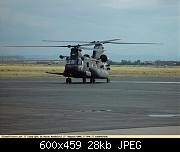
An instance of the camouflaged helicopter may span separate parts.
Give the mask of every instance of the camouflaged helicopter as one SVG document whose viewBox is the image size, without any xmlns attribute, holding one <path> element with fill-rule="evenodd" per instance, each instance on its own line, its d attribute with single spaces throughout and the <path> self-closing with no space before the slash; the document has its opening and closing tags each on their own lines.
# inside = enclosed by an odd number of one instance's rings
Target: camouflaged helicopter
<svg viewBox="0 0 180 152">
<path fill-rule="evenodd" d="M 113 40 L 95 41 L 90 42 L 84 41 L 59 41 L 43 40 L 46 42 L 66 42 L 71 43 L 69 42 L 76 43 L 84 43 L 80 45 L 76 45 L 58 46 L 61 47 L 66 47 L 71 48 L 70 55 L 71 56 L 66 56 L 60 55 L 60 59 L 66 58 L 66 62 L 65 69 L 63 73 L 55 73 L 49 72 L 47 73 L 53 74 L 64 75 L 62 76 L 67 77 L 66 79 L 66 83 L 70 83 L 72 82 L 71 78 L 82 78 L 82 82 L 86 84 L 86 79 L 89 78 L 90 79 L 90 83 L 95 83 L 96 78 L 97 79 L 106 79 L 107 84 L 108 83 L 110 82 L 110 77 L 108 71 L 109 69 L 110 71 L 110 66 L 108 63 L 108 59 L 107 55 L 104 54 L 104 49 L 103 44 L 109 43 L 114 44 L 155 44 L 153 43 L 131 43 L 117 42 L 113 42 L 121 39 L 111 39 Z M 92 50 L 90 49 L 94 50 L 92 56 L 88 55 L 89 54 L 82 55 L 82 53 L 81 53 L 83 49 Z M 94 44 L 94 48 L 88 48 L 83 46 L 89 46 Z"/>
<path fill-rule="evenodd" d="M 110 66 L 108 63 L 108 59 L 106 55 L 104 54 L 103 54 L 105 50 L 104 49 L 103 44 L 108 43 L 112 41 L 118 40 L 120 39 L 112 39 L 114 40 L 98 41 L 89 42 L 83 41 L 57 41 L 43 40 L 46 42 L 66 42 L 71 43 L 69 42 L 76 43 L 83 43 L 85 44 L 77 45 L 58 46 L 61 47 L 66 47 L 71 48 L 70 55 L 71 56 L 67 56 L 59 55 L 60 59 L 64 59 L 65 57 L 66 62 L 64 72 L 62 73 L 60 73 L 46 72 L 50 74 L 54 74 L 63 75 L 65 78 L 66 76 L 66 83 L 70 83 L 72 82 L 71 78 L 82 78 L 83 83 L 86 83 L 86 79 L 88 78 L 90 79 L 90 83 L 95 83 L 95 79 L 106 79 L 106 82 L 109 83 L 110 81 L 110 77 L 108 71 L 109 69 L 110 71 Z M 93 52 L 92 56 L 88 55 L 89 54 L 82 55 L 82 50 L 86 50 L 93 50 Z M 89 45 L 94 45 L 94 48 L 89 48 L 83 46 L 91 46 Z"/>
<path fill-rule="evenodd" d="M 110 77 L 108 71 L 109 69 L 110 71 L 110 66 L 108 63 L 108 59 L 107 55 L 104 54 L 104 49 L 103 44 L 109 43 L 110 44 L 155 44 L 153 43 L 138 43 L 118 42 L 113 42 L 121 39 L 110 39 L 112 40 L 96 41 L 89 42 L 85 41 L 61 41 L 45 40 L 42 41 L 46 42 L 53 42 L 74 43 L 79 43 L 76 45 L 54 45 L 34 46 L 5 46 L 8 47 L 63 47 L 70 48 L 70 55 L 68 56 L 59 55 L 60 59 L 65 59 L 66 61 L 65 68 L 63 73 L 60 73 L 46 72 L 50 74 L 62 75 L 67 78 L 66 79 L 66 83 L 69 84 L 72 82 L 72 78 L 82 78 L 82 82 L 86 84 L 86 79 L 90 79 L 90 83 L 95 83 L 96 78 L 97 79 L 105 79 L 108 84 L 110 81 Z M 93 50 L 92 56 L 88 55 L 89 54 L 82 55 L 82 50 Z M 91 46 L 94 45 L 93 49 L 86 46 Z"/>
</svg>

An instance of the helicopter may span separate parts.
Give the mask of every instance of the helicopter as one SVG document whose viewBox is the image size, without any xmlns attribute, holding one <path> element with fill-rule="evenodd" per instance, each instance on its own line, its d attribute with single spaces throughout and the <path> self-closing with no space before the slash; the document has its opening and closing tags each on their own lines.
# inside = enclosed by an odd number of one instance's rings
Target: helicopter
<svg viewBox="0 0 180 152">
<path fill-rule="evenodd" d="M 82 78 L 82 82 L 85 83 L 87 79 L 90 79 L 90 83 L 95 83 L 96 79 L 105 79 L 108 84 L 110 81 L 110 77 L 108 72 L 110 69 L 110 64 L 108 63 L 108 59 L 107 55 L 104 54 L 105 50 L 103 45 L 108 43 L 109 44 L 156 44 L 154 43 L 138 43 L 120 42 L 116 42 L 121 39 L 110 39 L 112 40 L 94 41 L 60 41 L 48 40 L 44 40 L 42 41 L 47 42 L 74 43 L 78 43 L 75 45 L 57 45 L 27 46 L 5 46 L 8 47 L 61 47 L 70 48 L 70 54 L 69 56 L 65 56 L 61 55 L 58 57 L 61 59 L 65 59 L 66 62 L 64 71 L 63 73 L 51 72 L 47 72 L 45 73 L 52 74 L 61 75 L 65 77 L 66 77 L 66 83 L 68 84 L 72 83 L 72 79 L 70 78 Z M 82 50 L 93 50 L 92 54 L 91 56 L 87 54 L 82 55 Z M 90 48 L 86 46 L 91 46 L 93 45 L 95 47 L 91 48 Z"/>
<path fill-rule="evenodd" d="M 80 44 L 74 45 L 68 45 L 63 47 L 66 47 L 71 48 L 70 52 L 70 56 L 66 56 L 60 55 L 60 59 L 66 59 L 66 63 L 65 68 L 63 73 L 57 73 L 47 72 L 47 73 L 52 74 L 56 74 L 63 75 L 64 77 L 68 77 L 66 79 L 66 83 L 70 83 L 72 82 L 71 78 L 82 78 L 82 82 L 85 83 L 86 83 L 86 79 L 89 78 L 90 79 L 90 83 L 95 83 L 95 80 L 98 79 L 106 79 L 106 82 L 109 83 L 110 81 L 110 77 L 108 71 L 109 69 L 110 71 L 110 66 L 108 63 L 108 59 L 107 55 L 104 54 L 104 49 L 103 44 L 118 40 L 120 39 L 112 39 L 114 40 L 98 41 L 87 42 L 83 41 L 51 41 L 45 40 L 43 41 L 50 42 L 71 42 L 86 43 L 84 44 L 78 45 Z M 87 54 L 82 55 L 82 50 L 93 50 L 93 52 L 92 56 L 91 56 Z M 82 46 L 88 46 L 90 45 L 94 45 L 94 48 L 90 48 L 84 47 Z"/>
</svg>

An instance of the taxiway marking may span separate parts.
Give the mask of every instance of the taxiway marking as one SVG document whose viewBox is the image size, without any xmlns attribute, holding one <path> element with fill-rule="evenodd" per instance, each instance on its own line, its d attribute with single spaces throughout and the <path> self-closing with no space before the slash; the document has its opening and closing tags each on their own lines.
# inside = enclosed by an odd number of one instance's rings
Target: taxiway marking
<svg viewBox="0 0 180 152">
<path fill-rule="evenodd" d="M 180 84 L 180 82 L 176 82 L 174 81 L 170 82 L 162 81 L 111 81 L 111 82 L 115 83 L 119 82 L 117 83 L 147 83 L 150 84 L 148 83 L 153 84 Z"/>
</svg>

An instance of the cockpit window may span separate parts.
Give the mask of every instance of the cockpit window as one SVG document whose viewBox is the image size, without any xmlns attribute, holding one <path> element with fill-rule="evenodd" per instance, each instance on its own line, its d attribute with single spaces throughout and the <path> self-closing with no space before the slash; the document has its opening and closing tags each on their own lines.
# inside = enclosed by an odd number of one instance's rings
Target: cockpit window
<svg viewBox="0 0 180 152">
<path fill-rule="evenodd" d="M 76 59 L 78 60 L 67 60 L 67 64 L 80 65 L 82 65 L 82 60 L 80 59 Z"/>
</svg>

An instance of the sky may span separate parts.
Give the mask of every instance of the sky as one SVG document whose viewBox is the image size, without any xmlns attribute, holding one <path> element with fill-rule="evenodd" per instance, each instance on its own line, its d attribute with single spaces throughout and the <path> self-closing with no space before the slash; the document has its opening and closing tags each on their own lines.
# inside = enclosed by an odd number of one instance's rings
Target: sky
<svg viewBox="0 0 180 152">
<path fill-rule="evenodd" d="M 180 60 L 179 37 L 180 33 L 179 29 L 180 25 L 179 14 L 180 4 L 180 0 L 0 0 L 0 46 L 5 45 L 49 45 L 49 43 L 42 42 L 42 40 L 84 40 L 88 41 L 112 39 L 120 38 L 120 42 L 151 42 L 162 43 L 158 45 L 127 45 L 107 44 L 104 46 L 109 59 L 116 61 L 121 61 L 122 59 L 131 60 Z M 35 58 L 58 59 L 60 54 L 67 55 L 69 54 L 69 48 L 4 48 L 0 47 L 0 56 L 15 55 L 21 55 L 30 58 Z M 91 54 L 91 51 L 84 50 L 84 54 Z M 62 45 L 57 42 L 50 45 Z"/>
</svg>

